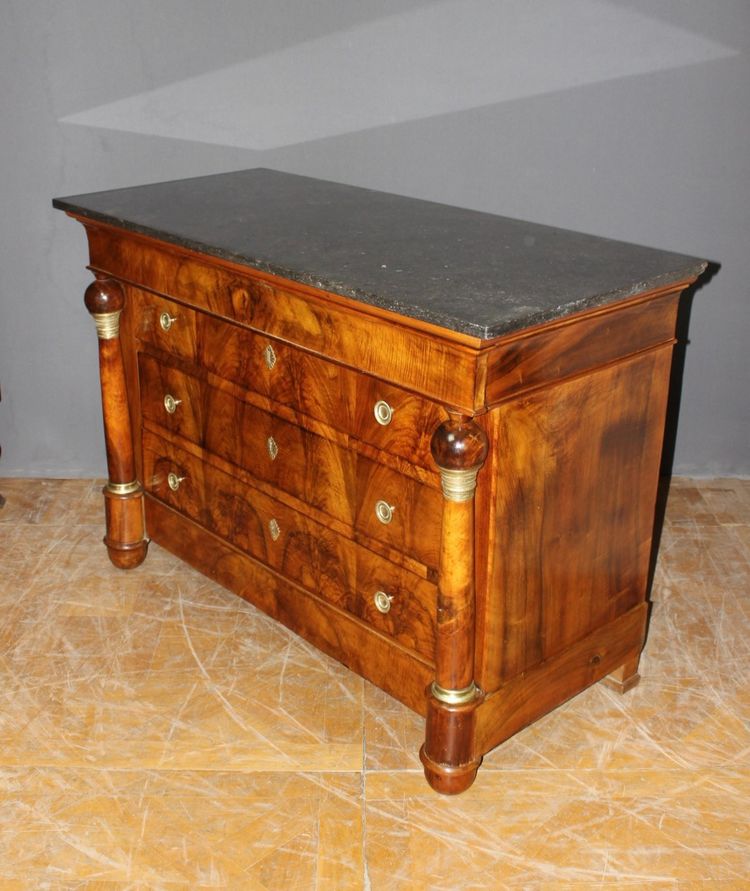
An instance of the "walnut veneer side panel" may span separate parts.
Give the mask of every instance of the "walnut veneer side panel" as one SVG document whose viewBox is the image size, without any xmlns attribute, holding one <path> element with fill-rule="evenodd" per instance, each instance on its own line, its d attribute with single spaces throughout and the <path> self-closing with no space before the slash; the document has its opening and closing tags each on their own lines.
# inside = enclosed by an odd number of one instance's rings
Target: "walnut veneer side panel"
<svg viewBox="0 0 750 891">
<path fill-rule="evenodd" d="M 483 689 L 490 691 L 559 654 L 645 600 L 672 347 L 667 344 L 501 404 L 491 412 L 492 437 L 495 444 L 493 526 L 490 531 L 489 572 L 481 599 L 478 672 Z"/>
<path fill-rule="evenodd" d="M 676 304 L 680 293 L 689 283 L 684 282 L 621 302 L 574 315 L 500 340 L 487 350 L 486 403 L 491 406 L 509 398 L 606 364 L 643 350 L 674 341 Z"/>
</svg>

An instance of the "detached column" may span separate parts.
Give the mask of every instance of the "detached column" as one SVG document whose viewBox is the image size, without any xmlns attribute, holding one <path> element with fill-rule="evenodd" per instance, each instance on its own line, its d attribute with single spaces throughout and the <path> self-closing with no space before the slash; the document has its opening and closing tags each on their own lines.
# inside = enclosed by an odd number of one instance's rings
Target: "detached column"
<svg viewBox="0 0 750 891">
<path fill-rule="evenodd" d="M 122 354 L 119 336 L 121 312 L 124 306 L 124 297 L 121 285 L 113 280 L 98 276 L 85 292 L 85 304 L 94 319 L 99 340 L 99 358 L 103 413 L 108 472 L 108 482 L 104 488 L 106 519 L 106 534 L 104 541 L 113 564 L 122 569 L 129 569 L 139 565 L 145 558 L 148 545 L 145 530 L 142 486 L 136 478 L 132 434 Z"/>
<path fill-rule="evenodd" d="M 474 683 L 475 606 L 474 575 L 474 497 L 477 475 L 487 455 L 487 440 L 483 430 L 469 417 L 454 414 L 434 432 L 431 444 L 432 453 L 440 472 L 444 499 L 438 589 L 436 659 L 435 680 L 428 690 L 428 709 L 425 741 L 420 753 L 427 780 L 434 789 L 444 794 L 456 794 L 471 786 L 481 761 L 474 753 L 475 709 L 482 695 Z"/>
</svg>

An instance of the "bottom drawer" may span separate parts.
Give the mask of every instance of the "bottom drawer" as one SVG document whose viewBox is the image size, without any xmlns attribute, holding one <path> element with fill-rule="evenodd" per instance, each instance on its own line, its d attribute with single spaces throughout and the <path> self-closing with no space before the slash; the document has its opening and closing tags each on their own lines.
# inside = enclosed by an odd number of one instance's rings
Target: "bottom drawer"
<svg viewBox="0 0 750 891">
<path fill-rule="evenodd" d="M 437 594 L 435 585 L 388 561 L 241 481 L 148 431 L 143 432 L 144 486 L 149 493 L 291 580 L 364 621 L 372 628 L 389 636 L 431 661 L 434 656 L 436 599 Z"/>
</svg>

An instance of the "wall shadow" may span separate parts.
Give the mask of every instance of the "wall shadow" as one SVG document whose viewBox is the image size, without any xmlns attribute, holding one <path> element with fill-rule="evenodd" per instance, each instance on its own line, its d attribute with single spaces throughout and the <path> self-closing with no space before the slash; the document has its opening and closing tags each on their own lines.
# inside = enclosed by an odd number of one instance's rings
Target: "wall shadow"
<svg viewBox="0 0 750 891">
<path fill-rule="evenodd" d="M 672 479 L 686 356 L 689 343 L 689 323 L 694 299 L 698 291 L 710 282 L 720 269 L 720 263 L 709 261 L 707 268 L 695 282 L 681 294 L 678 309 L 676 327 L 676 342 L 673 350 L 663 446 L 650 559 L 647 591 L 650 601 L 650 595 L 665 518 L 670 484 Z"/>
</svg>

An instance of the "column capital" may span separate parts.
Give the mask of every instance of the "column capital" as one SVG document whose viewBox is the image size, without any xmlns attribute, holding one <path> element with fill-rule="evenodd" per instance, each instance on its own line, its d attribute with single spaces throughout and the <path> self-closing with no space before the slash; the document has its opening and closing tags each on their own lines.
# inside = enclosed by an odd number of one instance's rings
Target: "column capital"
<svg viewBox="0 0 750 891">
<path fill-rule="evenodd" d="M 439 426 L 433 435 L 431 442 L 431 452 L 441 474 L 441 484 L 444 497 L 449 501 L 456 502 L 470 501 L 474 496 L 477 475 L 487 456 L 488 446 L 486 434 L 473 418 L 460 415 L 451 415 L 448 420 Z"/>
</svg>

